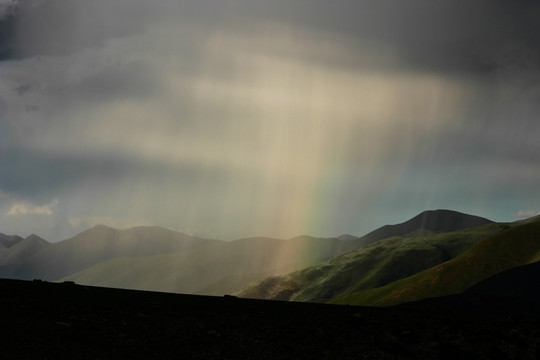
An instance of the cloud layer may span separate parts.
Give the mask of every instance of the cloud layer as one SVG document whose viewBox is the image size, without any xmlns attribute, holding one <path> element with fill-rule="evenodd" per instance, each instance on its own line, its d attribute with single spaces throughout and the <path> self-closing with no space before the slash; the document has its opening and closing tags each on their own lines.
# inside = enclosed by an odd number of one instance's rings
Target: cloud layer
<svg viewBox="0 0 540 360">
<path fill-rule="evenodd" d="M 534 134 L 540 133 L 540 44 L 539 5 L 532 1 L 472 1 L 459 5 L 451 1 L 336 1 L 255 2 L 242 0 L 189 2 L 47 0 L 0 3 L 0 33 L 0 188 L 1 232 L 26 233 L 24 222 L 10 222 L 7 213 L 37 216 L 37 210 L 58 199 L 45 227 L 50 237 L 67 236 L 100 218 L 112 223 L 142 223 L 157 224 L 207 236 L 229 238 L 253 235 L 293 236 L 303 232 L 320 235 L 360 234 L 382 224 L 400 221 L 427 208 L 451 208 L 500 219 L 511 217 L 519 209 L 537 207 L 534 186 L 540 179 L 540 144 Z"/>
<path fill-rule="evenodd" d="M 540 210 L 519 210 L 515 215 L 516 218 L 528 218 L 540 215 Z"/>
<path fill-rule="evenodd" d="M 46 215 L 50 216 L 54 214 L 54 209 L 58 204 L 58 202 L 55 198 L 51 203 L 44 205 L 39 206 L 26 203 L 14 203 L 11 207 L 6 213 L 5 215 L 10 216 L 21 216 L 31 214 Z"/>
</svg>

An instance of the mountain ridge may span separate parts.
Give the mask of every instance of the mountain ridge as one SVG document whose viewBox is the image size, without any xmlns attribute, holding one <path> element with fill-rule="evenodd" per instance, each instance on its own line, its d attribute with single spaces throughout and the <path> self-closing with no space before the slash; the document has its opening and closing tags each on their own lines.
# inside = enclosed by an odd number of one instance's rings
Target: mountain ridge
<svg viewBox="0 0 540 360">
<path fill-rule="evenodd" d="M 484 224 L 492 223 L 493 221 L 479 216 L 466 214 L 458 211 L 443 209 L 426 210 L 404 222 L 392 225 L 385 225 L 372 231 L 361 237 L 357 240 L 366 245 L 382 239 L 394 236 L 402 236 L 422 228 L 423 229 L 437 233 L 461 230 Z"/>
</svg>

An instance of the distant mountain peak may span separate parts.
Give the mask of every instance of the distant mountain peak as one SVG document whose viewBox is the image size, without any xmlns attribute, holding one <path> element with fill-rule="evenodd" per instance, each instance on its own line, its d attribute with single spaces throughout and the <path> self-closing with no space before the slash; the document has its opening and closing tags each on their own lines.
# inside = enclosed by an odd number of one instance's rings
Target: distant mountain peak
<svg viewBox="0 0 540 360">
<path fill-rule="evenodd" d="M 118 230 L 114 228 L 107 225 L 102 224 L 98 224 L 88 229 L 89 230 Z"/>
<path fill-rule="evenodd" d="M 48 241 L 35 234 L 32 234 L 27 237 L 21 242 L 30 243 L 51 244 Z"/>
<path fill-rule="evenodd" d="M 405 236 L 408 234 L 414 234 L 420 230 L 427 233 L 431 232 L 436 233 L 456 231 L 494 222 L 488 219 L 451 210 L 441 209 L 436 210 L 426 210 L 405 222 L 393 225 L 385 225 L 369 233 L 358 239 L 363 245 L 366 245 L 382 239 L 394 236 Z"/>
<path fill-rule="evenodd" d="M 421 228 L 436 232 L 446 232 L 460 230 L 488 223 L 492 223 L 492 221 L 488 219 L 451 210 L 443 209 L 439 209 L 435 210 L 426 210 L 403 224 L 409 224 L 416 227 L 416 229 Z"/>
<path fill-rule="evenodd" d="M 358 238 L 359 237 L 348 234 L 343 234 L 337 237 L 340 240 L 344 241 L 348 241 L 358 239 Z"/>
<path fill-rule="evenodd" d="M 90 234 L 101 234 L 114 233 L 119 231 L 119 230 L 106 225 L 100 224 L 98 224 L 81 232 L 74 236 L 75 237 L 86 236 Z"/>
</svg>

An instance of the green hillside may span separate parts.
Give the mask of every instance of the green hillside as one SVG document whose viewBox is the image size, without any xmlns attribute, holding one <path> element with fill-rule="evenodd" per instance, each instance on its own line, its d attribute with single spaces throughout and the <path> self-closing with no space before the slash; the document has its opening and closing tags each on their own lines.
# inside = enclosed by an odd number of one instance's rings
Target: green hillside
<svg viewBox="0 0 540 360">
<path fill-rule="evenodd" d="M 490 223 L 472 228 L 448 233 L 435 234 L 431 231 L 421 228 L 414 230 L 406 229 L 408 236 L 396 236 L 378 241 L 372 244 L 347 253 L 325 262 L 282 276 L 268 278 L 245 289 L 239 293 L 240 297 L 305 301 L 317 301 L 326 300 L 361 290 L 379 287 L 411 275 L 454 258 L 480 241 L 501 231 L 504 226 L 494 223 Z"/>
<path fill-rule="evenodd" d="M 449 261 L 411 276 L 381 287 L 353 293 L 339 297 L 331 301 L 331 303 L 377 306 L 386 306 L 433 297 L 448 295 L 462 292 L 476 283 L 508 269 L 540 260 L 540 218 L 533 221 L 524 223 L 505 230 L 480 242 L 459 256 Z"/>
</svg>

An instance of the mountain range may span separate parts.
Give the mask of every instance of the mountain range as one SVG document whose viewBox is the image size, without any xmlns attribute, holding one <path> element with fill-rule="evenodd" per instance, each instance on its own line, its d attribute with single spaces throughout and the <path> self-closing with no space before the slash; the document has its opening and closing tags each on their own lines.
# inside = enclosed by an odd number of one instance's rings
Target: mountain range
<svg viewBox="0 0 540 360">
<path fill-rule="evenodd" d="M 159 227 L 139 227 L 123 230 L 98 225 L 64 241 L 50 243 L 35 235 L 27 237 L 0 234 L 0 277 L 18 279 L 42 279 L 48 281 L 73 281 L 80 284 L 120 288 L 209 295 L 235 294 L 239 297 L 362 305 L 386 306 L 431 297 L 460 293 L 488 281 L 481 289 L 510 289 L 503 282 L 491 277 L 540 260 L 540 217 L 509 223 L 496 223 L 484 218 L 448 210 L 429 210 L 399 224 L 383 226 L 363 236 L 343 235 L 333 238 L 302 236 L 289 239 L 277 239 L 261 237 L 225 241 L 199 238 Z M 512 278 L 513 285 L 535 276 L 534 267 L 530 271 L 513 273 L 502 278 Z M 534 296 L 534 292 L 522 290 Z"/>
<path fill-rule="evenodd" d="M 286 240 L 260 237 L 226 241 L 203 239 L 158 227 L 138 227 L 125 230 L 118 230 L 102 225 L 98 225 L 71 238 L 57 243 L 49 243 L 43 240 L 32 247 L 26 245 L 26 256 L 14 256 L 17 248 L 38 237 L 31 237 L 22 240 L 17 237 L 2 236 L 9 242 L 17 243 L 9 248 L 2 247 L 0 277 L 16 279 L 40 279 L 50 281 L 76 281 L 84 284 L 158 291 L 222 295 L 239 290 L 251 282 L 323 261 L 357 247 L 356 237 L 346 241 L 335 238 L 318 238 L 302 236 Z"/>
</svg>

